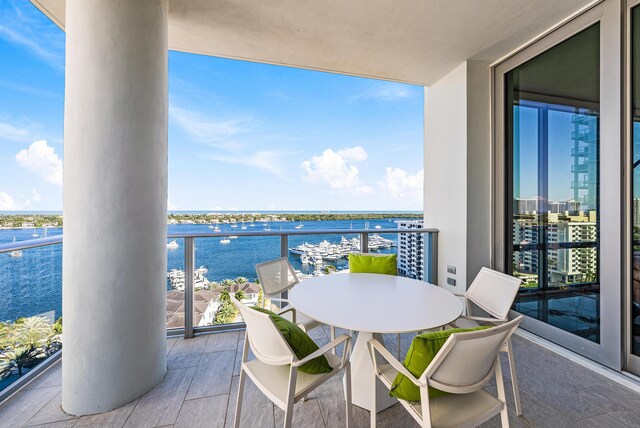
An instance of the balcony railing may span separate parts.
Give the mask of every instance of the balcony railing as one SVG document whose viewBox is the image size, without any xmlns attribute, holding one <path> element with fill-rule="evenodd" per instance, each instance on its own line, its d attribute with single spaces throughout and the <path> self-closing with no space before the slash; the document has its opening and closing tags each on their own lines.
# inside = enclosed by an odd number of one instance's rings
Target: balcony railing
<svg viewBox="0 0 640 428">
<path fill-rule="evenodd" d="M 167 329 L 168 336 L 184 335 L 185 339 L 201 333 L 236 330 L 245 328 L 245 323 L 219 324 L 200 326 L 194 325 L 196 269 L 196 241 L 202 239 L 219 239 L 234 236 L 241 238 L 274 237 L 279 240 L 279 257 L 289 257 L 289 238 L 293 236 L 336 235 L 358 235 L 360 244 L 360 252 L 369 253 L 369 237 L 373 235 L 424 234 L 424 281 L 437 284 L 438 242 L 438 230 L 432 228 L 410 229 L 350 229 L 258 231 L 232 231 L 205 233 L 171 233 L 167 235 L 168 240 L 181 240 L 183 244 L 184 292 L 182 305 L 184 309 L 184 327 Z M 0 257 L 13 257 L 20 253 L 20 258 L 29 251 L 36 251 L 42 247 L 61 246 L 64 237 L 58 236 L 0 244 Z M 61 350 L 41 362 L 20 378 L 0 391 L 0 401 L 12 394 L 61 357 Z M 61 276 L 56 276 L 54 286 L 60 292 L 62 288 Z M 411 260 L 411 267 L 407 274 L 416 273 L 415 262 Z M 62 262 L 60 247 L 56 256 Z M 31 313 L 18 315 L 31 317 Z"/>
</svg>

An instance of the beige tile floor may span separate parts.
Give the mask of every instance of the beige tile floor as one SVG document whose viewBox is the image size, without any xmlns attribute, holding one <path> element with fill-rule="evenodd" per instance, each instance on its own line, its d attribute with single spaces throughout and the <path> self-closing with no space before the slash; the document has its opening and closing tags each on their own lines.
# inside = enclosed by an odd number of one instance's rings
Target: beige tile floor
<svg viewBox="0 0 640 428">
<path fill-rule="evenodd" d="M 243 335 L 238 332 L 205 335 L 186 340 L 181 338 L 168 340 L 168 373 L 160 385 L 139 399 L 111 412 L 78 418 L 65 414 L 60 407 L 61 381 L 61 364 L 57 363 L 11 398 L 0 406 L 0 427 L 44 427 L 57 428 L 74 427 L 232 427 Z M 513 337 L 524 410 L 524 416 L 519 418 L 510 413 L 511 427 L 640 427 L 640 395 L 521 337 Z M 340 378 L 335 378 L 312 393 L 307 400 L 295 406 L 294 427 L 344 427 L 344 408 Z M 241 427 L 277 427 L 282 425 L 284 413 L 272 404 L 248 380 L 245 395 Z M 418 427 L 400 405 L 396 405 L 379 414 L 378 425 L 384 427 Z M 369 423 L 368 411 L 354 407 L 355 427 L 367 427 Z M 319 344 L 328 343 L 328 328 L 312 330 L 312 336 Z M 412 335 L 402 335 L 402 347 L 406 352 Z M 483 427 L 500 427 L 499 419 L 495 417 Z M 489 385 L 487 389 L 495 394 L 495 385 Z M 387 343 L 396 343 L 391 335 Z M 512 390 L 507 383 L 508 394 Z"/>
</svg>

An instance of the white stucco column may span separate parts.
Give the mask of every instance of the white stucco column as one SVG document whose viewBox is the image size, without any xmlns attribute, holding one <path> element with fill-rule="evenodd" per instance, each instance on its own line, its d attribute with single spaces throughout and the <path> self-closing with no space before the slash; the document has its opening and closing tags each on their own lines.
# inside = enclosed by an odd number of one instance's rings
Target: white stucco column
<svg viewBox="0 0 640 428">
<path fill-rule="evenodd" d="M 63 293 L 64 338 L 62 366 L 62 407 L 68 414 L 79 415 L 107 411 L 131 401 L 157 385 L 166 373 L 166 289 L 167 117 L 167 26 L 168 0 L 66 0 L 66 87 L 65 98 Z"/>
</svg>

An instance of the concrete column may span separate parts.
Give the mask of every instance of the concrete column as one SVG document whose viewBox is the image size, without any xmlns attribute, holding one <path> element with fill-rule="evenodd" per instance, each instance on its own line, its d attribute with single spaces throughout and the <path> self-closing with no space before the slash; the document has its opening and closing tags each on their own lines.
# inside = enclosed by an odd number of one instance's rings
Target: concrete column
<svg viewBox="0 0 640 428">
<path fill-rule="evenodd" d="M 456 293 L 464 293 L 482 266 L 491 266 L 491 220 L 490 216 L 491 186 L 490 167 L 491 163 L 490 68 L 486 63 L 464 62 L 425 90 L 425 147 L 424 208 L 425 226 L 439 228 L 438 285 Z M 455 266 L 456 274 L 447 273 L 447 266 Z M 455 286 L 448 285 L 447 278 L 457 281 Z"/>
<path fill-rule="evenodd" d="M 64 337 L 62 376 L 62 408 L 70 414 L 81 415 L 107 411 L 132 401 L 158 384 L 166 373 L 166 289 L 167 116 L 168 0 L 66 0 L 66 89 L 65 98 L 63 297 Z"/>
</svg>

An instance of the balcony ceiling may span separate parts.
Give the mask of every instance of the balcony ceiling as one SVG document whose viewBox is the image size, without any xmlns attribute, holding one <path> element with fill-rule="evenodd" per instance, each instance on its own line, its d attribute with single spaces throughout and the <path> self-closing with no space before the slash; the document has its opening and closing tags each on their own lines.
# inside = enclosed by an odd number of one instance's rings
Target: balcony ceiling
<svg viewBox="0 0 640 428">
<path fill-rule="evenodd" d="M 429 86 L 465 60 L 476 60 L 491 63 L 515 49 L 594 0 L 393 0 L 275 0 L 271 1 L 231 0 L 171 0 L 169 19 L 169 47 L 173 50 L 230 58 L 414 83 Z M 64 30 L 65 0 L 30 0 Z"/>
</svg>

